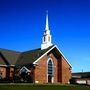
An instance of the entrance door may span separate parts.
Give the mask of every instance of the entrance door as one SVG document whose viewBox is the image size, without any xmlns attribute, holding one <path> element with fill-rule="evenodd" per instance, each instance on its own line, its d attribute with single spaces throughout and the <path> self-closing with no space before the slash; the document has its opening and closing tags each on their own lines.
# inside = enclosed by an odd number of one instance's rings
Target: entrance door
<svg viewBox="0 0 90 90">
<path fill-rule="evenodd" d="M 52 76 L 48 75 L 48 83 L 52 83 Z"/>
</svg>

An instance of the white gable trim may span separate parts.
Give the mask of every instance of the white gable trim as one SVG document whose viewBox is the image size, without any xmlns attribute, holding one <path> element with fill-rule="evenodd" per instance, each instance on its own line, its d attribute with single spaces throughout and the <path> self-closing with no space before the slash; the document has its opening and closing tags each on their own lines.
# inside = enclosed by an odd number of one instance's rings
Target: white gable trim
<svg viewBox="0 0 90 90">
<path fill-rule="evenodd" d="M 28 70 L 24 65 L 20 70 L 19 72 L 22 73 L 20 72 L 24 69 L 28 72 L 30 72 L 29 68 Z"/>
<path fill-rule="evenodd" d="M 68 60 L 61 51 L 57 46 L 56 47 L 63 57 L 70 66 L 72 65 L 68 62 Z"/>
<path fill-rule="evenodd" d="M 49 52 L 56 47 L 59 52 L 64 58 L 69 65 L 71 66 L 71 65 L 68 61 L 68 60 L 60 50 L 55 44 L 54 46 L 45 53 L 35 61 L 34 60 L 33 64 L 37 64 L 38 61 Z"/>
<path fill-rule="evenodd" d="M 40 57 L 35 61 L 32 63 L 35 64 L 44 56 L 54 48 L 56 47 L 54 46 L 50 49 Z"/>
</svg>

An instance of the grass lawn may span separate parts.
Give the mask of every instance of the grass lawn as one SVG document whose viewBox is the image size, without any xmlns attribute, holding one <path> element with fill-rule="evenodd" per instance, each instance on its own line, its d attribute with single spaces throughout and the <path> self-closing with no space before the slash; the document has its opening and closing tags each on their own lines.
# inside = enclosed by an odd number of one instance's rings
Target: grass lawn
<svg viewBox="0 0 90 90">
<path fill-rule="evenodd" d="M 0 84 L 0 90 L 90 90 L 90 86 L 76 85 L 62 85 L 56 84 L 58 85 L 52 84 L 48 84 L 50 85 L 46 84 L 41 84 L 43 85 L 39 84 Z"/>
</svg>

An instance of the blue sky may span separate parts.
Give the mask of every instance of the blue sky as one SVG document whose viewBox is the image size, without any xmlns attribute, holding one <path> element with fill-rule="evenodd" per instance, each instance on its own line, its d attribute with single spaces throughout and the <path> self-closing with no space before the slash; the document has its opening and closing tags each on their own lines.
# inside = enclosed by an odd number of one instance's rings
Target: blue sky
<svg viewBox="0 0 90 90">
<path fill-rule="evenodd" d="M 88 0 L 0 0 L 0 48 L 4 48 L 19 51 L 24 51 L 29 50 L 40 47 L 41 45 L 41 41 L 44 29 L 45 29 L 45 18 L 46 10 L 48 10 L 49 14 L 49 21 L 53 44 L 56 44 L 60 49 L 63 53 L 68 59 L 72 66 L 72 71 L 75 72 L 79 71 L 79 72 L 83 70 L 84 71 L 90 71 L 90 64 L 89 66 L 90 60 L 90 1 Z"/>
</svg>

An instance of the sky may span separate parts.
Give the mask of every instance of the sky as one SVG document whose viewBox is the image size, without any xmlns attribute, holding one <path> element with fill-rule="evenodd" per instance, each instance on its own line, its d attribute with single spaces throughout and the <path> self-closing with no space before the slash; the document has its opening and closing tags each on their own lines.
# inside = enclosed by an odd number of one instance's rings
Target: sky
<svg viewBox="0 0 90 90">
<path fill-rule="evenodd" d="M 17 51 L 25 51 L 41 47 L 41 45 L 43 33 L 45 29 L 45 24 L 46 10 L 48 10 L 49 16 L 49 24 L 52 37 L 52 43 L 57 45 L 59 48 L 63 53 L 68 60 L 69 62 L 72 66 L 72 72 L 82 72 L 82 71 L 86 72 L 90 71 L 90 1 L 88 0 L 0 0 L 0 48 L 4 48 Z"/>
</svg>

